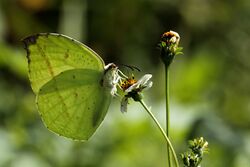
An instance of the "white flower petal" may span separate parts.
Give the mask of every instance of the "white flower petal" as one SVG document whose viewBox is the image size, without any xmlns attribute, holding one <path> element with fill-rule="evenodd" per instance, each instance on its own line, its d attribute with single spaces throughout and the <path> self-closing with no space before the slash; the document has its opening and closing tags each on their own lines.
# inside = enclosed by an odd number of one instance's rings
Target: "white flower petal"
<svg viewBox="0 0 250 167">
<path fill-rule="evenodd" d="M 151 74 L 147 74 L 145 75 L 140 79 L 139 79 L 137 83 L 141 85 L 145 85 L 152 77 L 152 75 Z"/>
<path fill-rule="evenodd" d="M 148 82 L 152 76 L 151 74 L 147 74 L 145 75 L 141 78 L 134 84 L 129 87 L 129 88 L 124 91 L 127 92 L 131 92 L 133 90 L 138 89 L 142 87 L 145 88 L 143 87 L 148 87 Z M 152 85 L 151 83 L 151 85 L 150 88 Z"/>
<path fill-rule="evenodd" d="M 150 82 L 146 84 L 146 86 L 144 90 L 146 90 L 152 87 L 153 83 L 151 80 Z"/>
<path fill-rule="evenodd" d="M 178 33 L 170 30 L 170 31 L 166 33 L 172 34 L 170 35 L 173 36 L 169 39 L 170 43 L 178 45 L 180 40 L 180 37 Z"/>
<path fill-rule="evenodd" d="M 122 113 L 123 113 L 127 112 L 128 98 L 129 97 L 123 97 L 121 103 L 121 108 L 120 108 Z"/>
<path fill-rule="evenodd" d="M 171 33 L 179 39 L 180 37 L 178 33 L 174 31 L 171 31 L 170 29 L 170 33 Z"/>
<path fill-rule="evenodd" d="M 138 85 L 140 84 L 136 83 L 130 86 L 130 87 L 125 90 L 125 92 L 128 92 L 126 93 L 130 92 L 138 87 Z"/>
</svg>

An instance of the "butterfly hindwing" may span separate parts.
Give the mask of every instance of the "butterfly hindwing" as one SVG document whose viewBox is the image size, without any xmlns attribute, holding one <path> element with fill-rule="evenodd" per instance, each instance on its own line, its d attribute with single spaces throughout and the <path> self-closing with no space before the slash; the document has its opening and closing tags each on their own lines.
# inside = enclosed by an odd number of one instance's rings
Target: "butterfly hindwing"
<svg viewBox="0 0 250 167">
<path fill-rule="evenodd" d="M 102 87 L 99 83 L 102 75 L 98 71 L 80 69 L 78 70 L 69 70 L 60 74 L 55 77 L 41 88 L 37 97 L 38 107 L 40 113 L 47 128 L 60 135 L 74 139 L 81 140 L 87 140 L 95 131 L 104 118 L 108 109 L 110 103 L 111 97 L 109 92 Z"/>
</svg>

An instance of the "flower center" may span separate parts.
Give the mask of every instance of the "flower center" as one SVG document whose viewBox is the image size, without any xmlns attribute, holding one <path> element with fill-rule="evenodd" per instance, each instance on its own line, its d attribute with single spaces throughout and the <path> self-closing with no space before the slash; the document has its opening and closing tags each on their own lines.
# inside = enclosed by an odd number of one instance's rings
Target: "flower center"
<svg viewBox="0 0 250 167">
<path fill-rule="evenodd" d="M 120 86 L 122 89 L 124 91 L 137 82 L 138 81 L 134 79 L 134 77 L 130 78 L 127 78 L 121 82 Z"/>
</svg>

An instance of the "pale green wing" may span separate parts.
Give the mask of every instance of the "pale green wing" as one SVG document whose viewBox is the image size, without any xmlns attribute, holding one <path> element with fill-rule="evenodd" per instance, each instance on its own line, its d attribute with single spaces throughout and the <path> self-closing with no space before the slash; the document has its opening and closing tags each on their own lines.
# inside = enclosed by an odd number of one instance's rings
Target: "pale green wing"
<svg viewBox="0 0 250 167">
<path fill-rule="evenodd" d="M 70 70 L 63 72 L 44 85 L 40 90 L 37 97 L 38 106 L 39 112 L 47 128 L 56 133 L 63 136 L 73 139 L 82 140 L 86 140 L 93 134 L 104 118 L 110 104 L 111 98 L 110 91 L 107 90 L 102 86 L 101 81 L 104 74 L 95 70 L 78 69 Z"/>
<path fill-rule="evenodd" d="M 104 72 L 104 63 L 100 57 L 96 53 L 86 46 L 79 42 L 73 39 L 66 36 L 59 34 L 55 34 L 49 33 L 47 34 L 39 34 L 27 37 L 23 41 L 25 44 L 27 52 L 28 65 L 29 69 L 29 77 L 33 91 L 37 94 L 40 88 L 54 77 L 63 71 L 80 68 L 83 69 L 91 69 Z"/>
</svg>

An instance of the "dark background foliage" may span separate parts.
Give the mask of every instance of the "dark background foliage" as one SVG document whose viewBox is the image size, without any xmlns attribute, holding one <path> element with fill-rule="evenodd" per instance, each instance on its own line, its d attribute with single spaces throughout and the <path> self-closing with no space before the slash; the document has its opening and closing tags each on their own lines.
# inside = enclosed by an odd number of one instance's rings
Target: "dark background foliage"
<svg viewBox="0 0 250 167">
<path fill-rule="evenodd" d="M 164 125 L 164 69 L 159 57 L 157 46 L 162 33 L 171 30 L 177 31 L 181 37 L 180 45 L 184 47 L 184 55 L 177 56 L 171 67 L 171 93 L 171 138 L 178 153 L 185 151 L 187 140 L 200 136 L 204 137 L 209 141 L 210 153 L 204 158 L 203 166 L 210 167 L 238 167 L 250 165 L 250 147 L 250 88 L 249 66 L 250 40 L 250 0 L 233 1 L 223 0 L 188 0 L 184 1 L 156 0 L 45 0 L 0 0 L 0 7 L 0 166 L 7 167 L 48 167 L 52 166 L 65 167 L 72 166 L 97 167 L 139 167 L 166 166 L 166 150 L 164 141 L 140 105 L 132 102 L 126 114 L 120 114 L 119 109 L 120 99 L 114 99 L 107 115 L 102 125 L 90 141 L 83 143 L 71 141 L 53 134 L 44 127 L 35 106 L 35 97 L 31 91 L 27 76 L 27 64 L 23 47 L 20 40 L 28 35 L 40 32 L 53 32 L 62 33 L 77 39 L 91 47 L 108 63 L 135 65 L 142 70 L 137 76 L 152 72 L 154 85 L 150 90 L 145 93 L 145 101 L 151 106 L 154 113 Z"/>
</svg>

